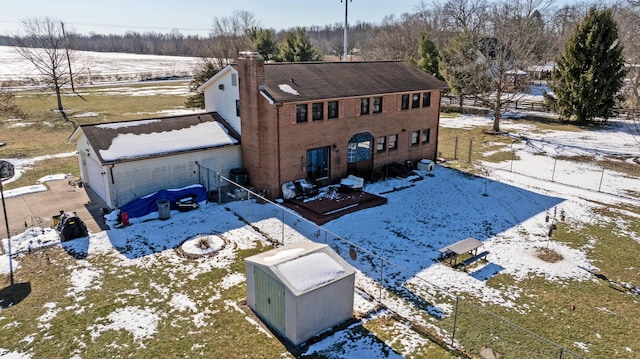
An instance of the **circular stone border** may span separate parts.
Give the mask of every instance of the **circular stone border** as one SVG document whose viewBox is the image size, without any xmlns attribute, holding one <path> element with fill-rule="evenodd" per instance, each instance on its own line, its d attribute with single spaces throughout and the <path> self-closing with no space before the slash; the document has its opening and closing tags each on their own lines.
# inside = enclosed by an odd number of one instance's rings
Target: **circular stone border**
<svg viewBox="0 0 640 359">
<path fill-rule="evenodd" d="M 175 249 L 178 255 L 185 258 L 192 259 L 196 259 L 206 257 L 213 257 L 218 253 L 225 248 L 228 242 L 225 238 L 217 234 L 211 233 L 204 233 L 195 235 L 185 240 L 178 245 Z M 214 238 L 220 241 L 219 245 L 212 248 L 209 252 L 195 253 L 187 251 L 183 247 L 186 243 L 191 242 L 195 242 L 201 239 L 205 239 L 206 238 Z M 197 248 L 195 245 L 192 247 Z"/>
</svg>

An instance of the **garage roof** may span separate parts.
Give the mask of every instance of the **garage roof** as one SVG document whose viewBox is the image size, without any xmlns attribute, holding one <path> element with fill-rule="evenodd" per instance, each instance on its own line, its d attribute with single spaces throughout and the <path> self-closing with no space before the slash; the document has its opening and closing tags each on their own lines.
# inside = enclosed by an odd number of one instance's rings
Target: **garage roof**
<svg viewBox="0 0 640 359">
<path fill-rule="evenodd" d="M 202 113 L 196 114 L 139 120 L 82 125 L 78 127 L 70 137 L 70 141 L 74 142 L 79 139 L 80 133 L 84 135 L 102 164 L 114 163 L 168 155 L 179 153 L 238 144 L 240 137 L 217 113 Z"/>
</svg>

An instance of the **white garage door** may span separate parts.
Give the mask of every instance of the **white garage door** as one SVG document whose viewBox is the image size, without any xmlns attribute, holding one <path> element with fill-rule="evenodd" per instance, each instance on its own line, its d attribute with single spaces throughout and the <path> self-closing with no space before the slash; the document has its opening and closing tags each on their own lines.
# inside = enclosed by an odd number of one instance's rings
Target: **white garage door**
<svg viewBox="0 0 640 359">
<path fill-rule="evenodd" d="M 106 202 L 107 200 L 105 185 L 102 172 L 102 168 L 98 162 L 89 157 L 86 157 L 86 165 L 87 169 L 88 181 L 87 186 L 91 188 L 96 194 Z"/>
</svg>

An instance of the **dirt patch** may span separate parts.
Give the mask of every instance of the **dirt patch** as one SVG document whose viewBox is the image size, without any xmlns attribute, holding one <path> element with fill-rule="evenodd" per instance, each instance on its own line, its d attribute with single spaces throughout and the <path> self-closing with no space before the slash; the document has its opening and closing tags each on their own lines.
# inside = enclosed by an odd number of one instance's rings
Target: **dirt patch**
<svg viewBox="0 0 640 359">
<path fill-rule="evenodd" d="M 555 263 L 560 261 L 564 259 L 564 257 L 559 253 L 551 249 L 545 248 L 537 248 L 537 257 L 544 261 L 551 263 Z"/>
</svg>

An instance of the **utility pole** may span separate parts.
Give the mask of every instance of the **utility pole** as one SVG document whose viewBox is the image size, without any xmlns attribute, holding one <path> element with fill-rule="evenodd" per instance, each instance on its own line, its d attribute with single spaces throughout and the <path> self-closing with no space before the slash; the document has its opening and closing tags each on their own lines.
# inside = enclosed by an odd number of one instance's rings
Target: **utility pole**
<svg viewBox="0 0 640 359">
<path fill-rule="evenodd" d="M 345 15 L 344 28 L 343 49 L 343 61 L 348 61 L 347 57 L 348 53 L 348 3 L 353 0 L 344 0 L 345 4 Z M 342 3 L 343 0 L 341 0 Z"/>
<path fill-rule="evenodd" d="M 2 181 L 9 179 L 13 177 L 15 173 L 13 164 L 4 160 L 0 160 L 0 195 L 4 214 L 4 218 L 7 234 L 8 249 L 8 253 L 10 276 L 11 285 L 15 284 L 14 283 L 14 278 L 12 260 L 11 241 L 11 237 L 9 228 L 7 212 L 4 195 L 4 191 Z M 5 253 L 4 247 L 0 241 L 0 246 L 3 256 Z"/>
<path fill-rule="evenodd" d="M 73 92 L 75 92 L 75 90 L 73 80 L 72 70 L 71 65 L 68 48 L 67 40 L 63 22 L 61 20 L 61 26 L 64 40 L 66 55 L 68 64 L 70 79 L 71 87 Z"/>
</svg>

